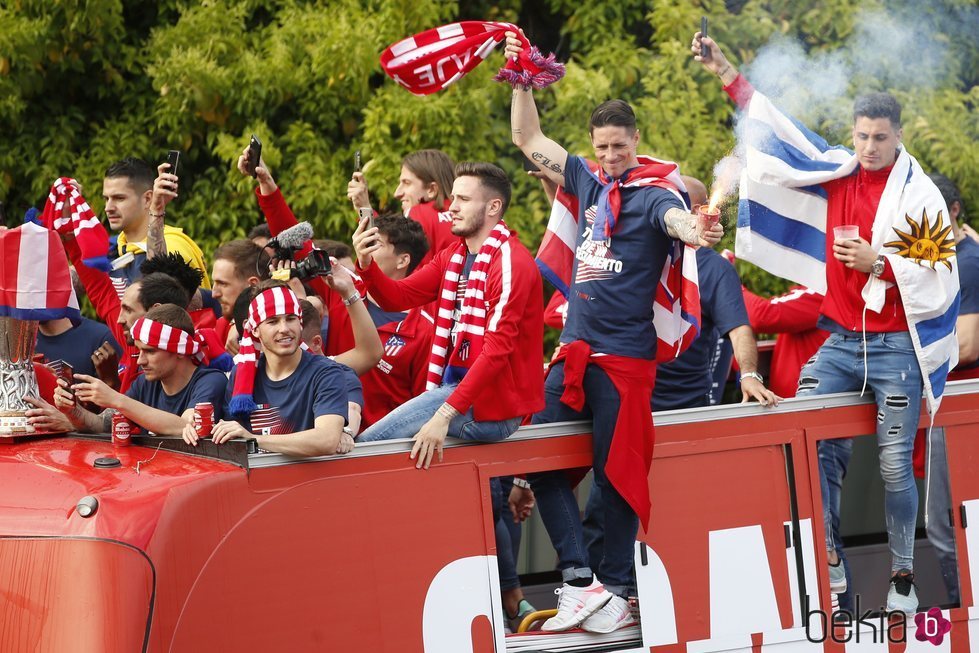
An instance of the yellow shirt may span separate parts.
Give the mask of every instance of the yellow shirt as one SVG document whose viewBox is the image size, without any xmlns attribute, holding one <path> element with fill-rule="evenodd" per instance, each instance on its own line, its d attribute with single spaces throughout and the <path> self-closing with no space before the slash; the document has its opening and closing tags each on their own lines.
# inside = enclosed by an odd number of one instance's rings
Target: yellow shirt
<svg viewBox="0 0 979 653">
<path fill-rule="evenodd" d="M 168 253 L 177 253 L 192 267 L 201 271 L 203 275 L 201 287 L 207 289 L 211 288 L 207 267 L 203 257 L 203 252 L 195 242 L 179 228 L 168 225 L 164 225 L 164 238 Z M 146 250 L 146 242 L 128 243 L 125 233 L 120 233 L 117 242 L 119 256 L 129 252 L 136 254 L 143 254 Z"/>
</svg>

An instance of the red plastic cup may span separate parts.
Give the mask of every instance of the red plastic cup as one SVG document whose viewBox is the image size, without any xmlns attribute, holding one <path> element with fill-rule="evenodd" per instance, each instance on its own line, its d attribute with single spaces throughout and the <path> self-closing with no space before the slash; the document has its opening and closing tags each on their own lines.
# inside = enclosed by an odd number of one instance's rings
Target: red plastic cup
<svg viewBox="0 0 979 653">
<path fill-rule="evenodd" d="M 198 437 L 209 437 L 212 433 L 214 422 L 214 408 L 212 403 L 208 402 L 196 403 L 194 410 L 194 426 Z"/>
</svg>

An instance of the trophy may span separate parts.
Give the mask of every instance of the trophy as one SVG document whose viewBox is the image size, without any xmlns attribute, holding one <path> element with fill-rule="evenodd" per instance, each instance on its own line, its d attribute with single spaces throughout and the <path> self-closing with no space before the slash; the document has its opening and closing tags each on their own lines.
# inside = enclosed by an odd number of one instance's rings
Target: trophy
<svg viewBox="0 0 979 653">
<path fill-rule="evenodd" d="M 10 317 L 0 317 L 0 437 L 4 436 L 34 433 L 34 428 L 27 422 L 26 411 L 32 407 L 23 400 L 25 396 L 39 397 L 39 391 L 32 361 L 34 352 L 38 327 L 38 321 L 22 320 Z"/>
<path fill-rule="evenodd" d="M 0 439 L 37 433 L 28 422 L 26 414 L 32 407 L 24 401 L 24 396 L 39 397 L 39 390 L 33 362 L 39 320 L 52 320 L 64 318 L 77 322 L 80 318 L 78 303 L 73 289 L 62 243 L 57 233 L 29 222 L 15 229 L 0 228 L 0 259 L 4 264 L 0 270 Z"/>
</svg>

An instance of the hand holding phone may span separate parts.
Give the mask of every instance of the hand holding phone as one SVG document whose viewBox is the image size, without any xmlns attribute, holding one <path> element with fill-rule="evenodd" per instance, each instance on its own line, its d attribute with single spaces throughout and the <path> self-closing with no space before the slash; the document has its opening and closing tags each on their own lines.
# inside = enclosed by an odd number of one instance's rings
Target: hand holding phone
<svg viewBox="0 0 979 653">
<path fill-rule="evenodd" d="M 169 150 L 167 160 L 168 165 L 169 163 L 169 168 L 167 171 L 169 174 L 178 175 L 178 170 L 180 155 L 180 151 L 176 150 Z"/>
<path fill-rule="evenodd" d="M 703 43 L 703 40 L 701 43 L 701 58 L 705 61 L 710 59 L 711 55 L 711 51 L 709 46 Z M 701 39 L 702 39 L 708 36 L 708 20 L 706 16 L 702 16 L 701 21 Z"/>
<path fill-rule="evenodd" d="M 354 164 L 354 168 L 355 168 L 354 172 L 361 172 L 362 168 L 361 165 L 361 154 L 360 150 L 355 151 Z"/>
<path fill-rule="evenodd" d="M 261 161 L 262 144 L 257 137 L 253 134 L 250 139 L 248 150 L 248 159 L 246 165 L 246 170 L 248 174 L 256 178 L 257 178 L 257 174 L 256 169 L 259 165 Z"/>
</svg>

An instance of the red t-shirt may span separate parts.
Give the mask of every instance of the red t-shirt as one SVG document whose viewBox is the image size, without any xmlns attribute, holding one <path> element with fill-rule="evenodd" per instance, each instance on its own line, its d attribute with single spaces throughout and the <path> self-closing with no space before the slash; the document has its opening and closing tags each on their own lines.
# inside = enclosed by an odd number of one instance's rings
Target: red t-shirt
<svg viewBox="0 0 979 653">
<path fill-rule="evenodd" d="M 750 323 L 755 332 L 778 334 L 771 362 L 769 388 L 778 395 L 786 398 L 795 396 L 801 369 L 820 347 L 830 333 L 816 327 L 823 297 L 814 291 L 801 287 L 796 287 L 786 294 L 768 299 L 757 296 L 746 288 L 742 289 Z"/>
<path fill-rule="evenodd" d="M 864 331 L 863 316 L 865 303 L 860 293 L 869 278 L 869 274 L 851 270 L 833 256 L 833 228 L 845 224 L 858 224 L 861 238 L 870 242 L 872 229 L 881 195 L 893 166 L 883 170 L 868 171 L 859 166 L 854 174 L 822 184 L 828 195 L 826 234 L 826 271 L 827 291 L 820 313 L 845 329 L 857 332 Z M 902 303 L 890 265 L 886 264 L 881 278 L 891 284 L 885 291 L 885 301 L 880 313 L 866 311 L 866 332 L 887 332 L 908 331 L 908 326 Z M 752 85 L 741 74 L 724 89 L 740 108 L 745 108 L 754 92 Z"/>
<path fill-rule="evenodd" d="M 827 292 L 821 310 L 821 314 L 849 331 L 863 332 L 863 308 L 865 304 L 861 292 L 870 275 L 848 268 L 833 256 L 833 228 L 844 224 L 859 225 L 860 237 L 869 242 L 872 238 L 872 229 L 880 199 L 893 166 L 877 171 L 869 171 L 859 168 L 855 174 L 823 184 L 828 194 L 826 264 Z M 866 332 L 887 332 L 908 331 L 908 325 L 899 291 L 894 281 L 893 272 L 888 265 L 882 278 L 890 284 L 885 293 L 885 301 L 880 313 L 866 310 Z"/>
<path fill-rule="evenodd" d="M 428 364 L 431 357 L 434 332 L 434 319 L 426 308 L 413 308 L 402 321 L 389 323 L 378 328 L 378 334 L 384 348 L 384 355 L 374 368 L 360 377 L 364 394 L 364 403 L 362 428 L 368 427 L 402 404 L 425 391 Z"/>
</svg>

